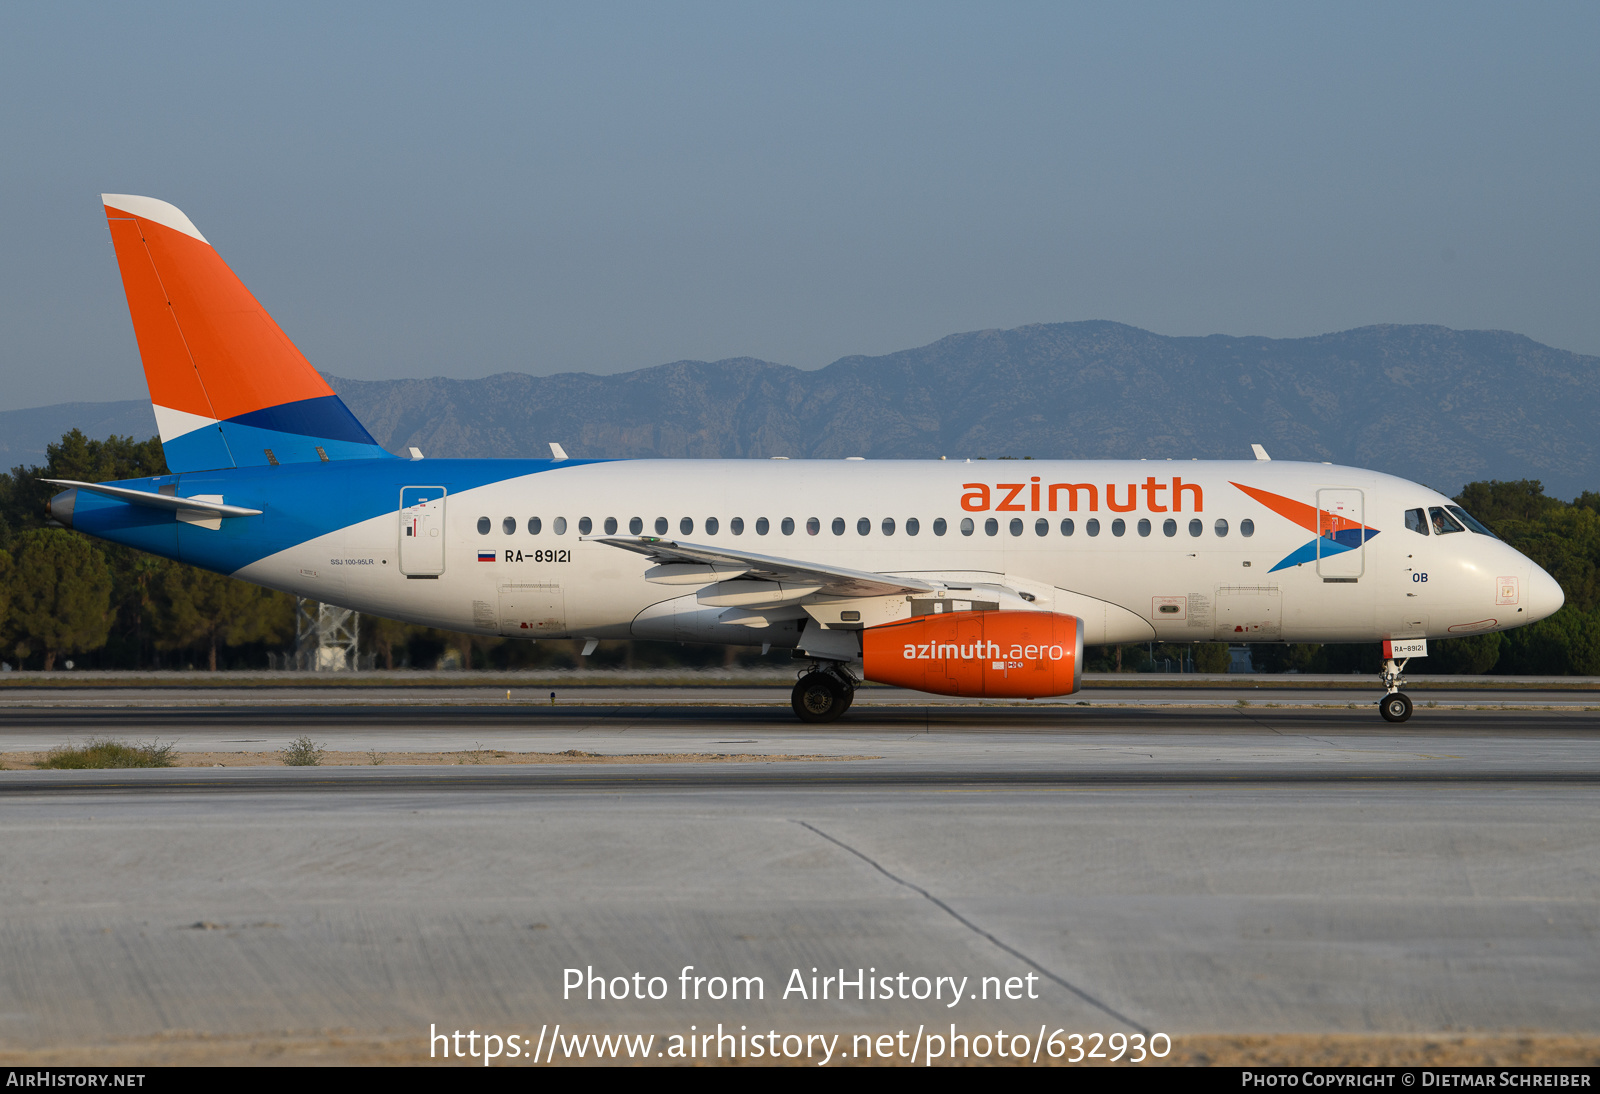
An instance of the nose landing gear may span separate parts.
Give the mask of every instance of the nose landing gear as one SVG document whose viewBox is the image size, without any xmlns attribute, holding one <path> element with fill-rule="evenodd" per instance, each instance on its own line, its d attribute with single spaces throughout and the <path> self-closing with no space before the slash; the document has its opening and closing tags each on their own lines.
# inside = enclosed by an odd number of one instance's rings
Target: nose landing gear
<svg viewBox="0 0 1600 1094">
<path fill-rule="evenodd" d="M 800 677 L 792 692 L 791 705 L 798 718 L 806 723 L 825 723 L 835 721 L 849 709 L 854 699 L 855 682 L 842 667 L 830 666 L 826 668 L 812 668 Z"/>
<path fill-rule="evenodd" d="M 1386 659 L 1381 670 L 1381 679 L 1386 691 L 1385 695 L 1379 702 L 1380 713 L 1384 720 L 1393 723 L 1401 723 L 1407 721 L 1412 714 L 1413 706 L 1412 699 L 1399 689 L 1405 684 L 1402 672 L 1409 659 L 1400 663 L 1398 667 L 1393 659 Z"/>
</svg>

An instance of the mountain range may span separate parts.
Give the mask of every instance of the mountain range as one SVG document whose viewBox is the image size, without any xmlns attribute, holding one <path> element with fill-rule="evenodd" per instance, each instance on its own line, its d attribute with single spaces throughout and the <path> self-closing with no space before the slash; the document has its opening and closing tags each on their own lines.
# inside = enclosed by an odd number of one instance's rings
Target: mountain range
<svg viewBox="0 0 1600 1094">
<path fill-rule="evenodd" d="M 1301 339 L 1164 336 L 1113 322 L 1088 321 L 956 334 L 919 348 L 874 357 L 850 356 L 810 372 L 751 358 L 676 362 L 614 375 L 505 373 L 478 379 L 327 380 L 380 442 L 397 453 L 415 445 L 427 456 L 546 456 L 553 440 L 574 457 L 809 458 L 1249 458 L 1251 443 L 1261 443 L 1275 459 L 1328 461 L 1390 472 L 1450 492 L 1475 479 L 1540 478 L 1551 495 L 1568 496 L 1600 487 L 1600 358 L 1554 349 L 1515 333 L 1385 324 Z M 91 433 L 155 431 L 148 403 L 75 403 L 0 414 L 0 458 L 42 463 L 44 444 L 75 424 Z"/>
</svg>

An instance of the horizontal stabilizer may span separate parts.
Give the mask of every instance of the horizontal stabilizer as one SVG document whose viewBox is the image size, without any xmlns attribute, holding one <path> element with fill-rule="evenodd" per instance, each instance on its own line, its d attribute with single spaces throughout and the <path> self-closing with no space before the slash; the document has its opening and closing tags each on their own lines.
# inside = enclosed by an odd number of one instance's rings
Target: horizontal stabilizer
<svg viewBox="0 0 1600 1094">
<path fill-rule="evenodd" d="M 41 480 L 55 485 L 95 493 L 140 506 L 177 512 L 204 512 L 221 517 L 240 517 L 262 515 L 262 510 L 230 505 L 199 498 L 188 498 L 70 480 L 54 480 L 46 479 Z"/>
</svg>

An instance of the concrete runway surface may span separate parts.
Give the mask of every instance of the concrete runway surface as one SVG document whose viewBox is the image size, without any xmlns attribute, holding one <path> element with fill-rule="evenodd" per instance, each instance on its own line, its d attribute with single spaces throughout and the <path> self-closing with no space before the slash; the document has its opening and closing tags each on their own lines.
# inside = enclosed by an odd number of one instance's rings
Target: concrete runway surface
<svg viewBox="0 0 1600 1094">
<path fill-rule="evenodd" d="M 0 704 L 0 753 L 101 737 L 173 740 L 192 751 L 266 751 L 304 733 L 333 748 L 396 753 L 463 749 L 870 756 L 840 761 L 64 772 L 0 771 L 5 843 L 0 889 L 0 1053 L 6 1060 L 149 1059 L 166 1043 L 233 1045 L 287 1038 L 316 1059 L 362 1038 L 401 1059 L 426 1058 L 429 1027 L 537 1039 L 557 1023 L 574 1032 L 676 1034 L 840 1032 L 846 1055 L 855 1034 L 946 1033 L 1168 1033 L 1177 1043 L 1206 1034 L 1597 1034 L 1600 1013 L 1600 715 L 1582 710 L 1421 709 L 1403 728 L 1382 723 L 1373 709 L 1229 707 L 858 706 L 836 726 L 803 727 L 781 706 L 675 704 L 659 695 L 632 706 L 459 706 L 410 697 L 402 704 L 27 705 Z M 662 1000 L 563 998 L 564 969 L 592 970 L 666 992 Z M 838 971 L 891 979 L 892 999 L 838 999 Z M 763 1000 L 712 1000 L 719 977 L 761 977 Z M 705 978 L 700 999 L 682 999 L 684 965 Z M 938 984 L 938 999 L 899 998 Z M 810 998 L 813 967 L 828 999 Z"/>
</svg>

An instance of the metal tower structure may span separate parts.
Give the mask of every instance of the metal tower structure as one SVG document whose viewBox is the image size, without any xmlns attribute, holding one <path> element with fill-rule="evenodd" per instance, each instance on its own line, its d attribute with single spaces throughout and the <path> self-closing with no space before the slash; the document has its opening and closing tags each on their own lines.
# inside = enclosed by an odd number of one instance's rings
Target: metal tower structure
<svg viewBox="0 0 1600 1094">
<path fill-rule="evenodd" d="M 295 668 L 300 671 L 352 671 L 358 667 L 359 613 L 333 605 L 296 598 L 296 641 Z"/>
</svg>

